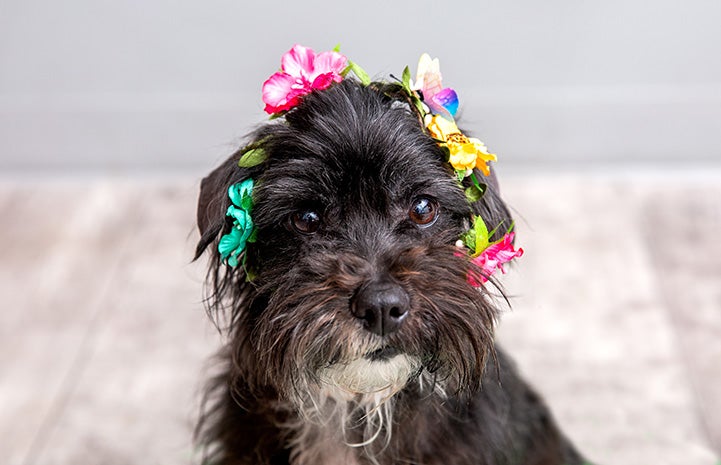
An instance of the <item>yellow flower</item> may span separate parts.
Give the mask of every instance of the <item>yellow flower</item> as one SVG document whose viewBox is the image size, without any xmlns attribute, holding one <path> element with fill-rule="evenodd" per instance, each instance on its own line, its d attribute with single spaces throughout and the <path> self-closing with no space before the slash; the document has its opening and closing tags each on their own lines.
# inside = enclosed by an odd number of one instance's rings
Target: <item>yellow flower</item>
<svg viewBox="0 0 721 465">
<path fill-rule="evenodd" d="M 461 133 L 454 121 L 447 119 L 440 115 L 426 115 L 426 126 L 431 136 L 440 141 L 449 149 L 450 155 L 449 161 L 455 170 L 465 172 L 476 168 L 482 171 L 485 176 L 490 176 L 490 169 L 486 163 L 490 161 L 496 161 L 497 158 L 495 154 L 489 153 L 487 148 L 479 139 L 473 138 L 469 138 Z"/>
</svg>

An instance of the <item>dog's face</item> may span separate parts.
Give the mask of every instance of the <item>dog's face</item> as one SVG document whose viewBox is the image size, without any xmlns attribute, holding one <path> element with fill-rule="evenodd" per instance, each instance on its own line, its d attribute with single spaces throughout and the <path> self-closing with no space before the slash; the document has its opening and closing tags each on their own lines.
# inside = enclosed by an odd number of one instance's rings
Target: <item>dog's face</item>
<svg viewBox="0 0 721 465">
<path fill-rule="evenodd" d="M 231 227 L 226 215 L 228 186 L 251 176 L 255 181 L 253 216 L 257 229 L 257 241 L 248 247 L 246 265 L 256 275 L 248 282 L 243 267 L 233 269 L 222 263 L 216 251 L 210 263 L 215 305 L 228 307 L 232 351 L 239 378 L 252 389 L 271 389 L 289 399 L 303 392 L 333 388 L 349 394 L 398 391 L 415 379 L 436 382 L 456 391 L 477 388 L 487 356 L 491 353 L 495 309 L 486 292 L 468 285 L 469 260 L 454 245 L 467 226 L 473 213 L 482 215 L 487 224 L 511 224 L 507 210 L 495 193 L 495 183 L 488 178 L 489 189 L 481 200 L 471 206 L 438 145 L 426 134 L 409 106 L 378 86 L 365 87 L 349 80 L 310 95 L 281 122 L 271 123 L 256 132 L 254 142 L 262 145 L 269 159 L 260 166 L 248 170 L 237 167 L 238 153 L 203 181 L 198 216 L 202 237 L 198 253 L 211 244 L 215 251 L 218 238 Z"/>
</svg>

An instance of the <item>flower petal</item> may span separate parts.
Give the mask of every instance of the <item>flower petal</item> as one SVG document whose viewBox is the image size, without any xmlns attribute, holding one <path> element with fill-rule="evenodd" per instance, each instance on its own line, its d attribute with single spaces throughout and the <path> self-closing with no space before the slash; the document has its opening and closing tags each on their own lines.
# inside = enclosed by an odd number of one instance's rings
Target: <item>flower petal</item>
<svg viewBox="0 0 721 465">
<path fill-rule="evenodd" d="M 298 44 L 292 46 L 294 47 L 283 55 L 281 60 L 283 72 L 295 77 L 303 77 L 308 80 L 312 80 L 309 77 L 313 75 L 314 69 L 314 64 L 315 52 L 311 49 Z"/>
<path fill-rule="evenodd" d="M 455 117 L 459 104 L 457 93 L 452 88 L 445 88 L 431 97 L 427 102 L 429 106 L 434 112 L 442 114 L 448 114 L 452 117 Z"/>
<path fill-rule="evenodd" d="M 334 82 L 340 82 L 340 79 L 336 80 L 336 76 L 340 77 L 340 75 L 334 75 L 334 73 L 325 73 L 316 77 L 312 83 L 310 87 L 314 90 L 323 90 L 327 88 Z"/>
<path fill-rule="evenodd" d="M 484 257 L 484 259 L 490 263 L 494 262 L 496 266 L 502 269 L 501 266 L 515 258 L 522 256 L 524 252 L 522 248 L 515 250 L 513 245 L 513 241 L 515 233 L 508 233 L 499 241 L 489 246 L 479 257 Z"/>
<path fill-rule="evenodd" d="M 244 230 L 248 220 L 247 219 L 248 215 L 246 211 L 231 205 L 228 208 L 226 215 L 234 219 L 235 221 L 233 227 L 235 229 Z"/>
<path fill-rule="evenodd" d="M 433 115 L 429 118 L 426 118 L 426 125 L 432 137 L 438 140 L 447 141 L 450 134 L 460 133 L 460 131 L 456 124 L 453 120 L 440 115 Z"/>
<path fill-rule="evenodd" d="M 248 207 L 243 204 L 244 198 L 252 194 L 254 183 L 252 178 L 248 178 L 240 183 L 234 184 L 229 187 L 228 191 L 228 195 L 234 205 L 248 209 Z"/>
<path fill-rule="evenodd" d="M 425 53 L 420 57 L 419 61 L 414 89 L 422 91 L 424 100 L 431 100 L 434 95 L 441 91 L 442 87 L 442 76 L 440 72 L 439 62 L 438 58 L 432 60 L 429 54 Z"/>
<path fill-rule="evenodd" d="M 310 81 L 314 81 L 319 75 L 327 73 L 334 73 L 334 82 L 339 82 L 343 78 L 339 75 L 345 69 L 348 64 L 347 58 L 338 52 L 330 51 L 328 52 L 322 52 L 316 56 L 313 64 L 314 68 L 314 72 L 309 78 Z"/>
<path fill-rule="evenodd" d="M 241 232 L 233 227 L 229 233 L 222 236 L 218 244 L 218 250 L 221 255 L 221 258 L 224 260 L 233 253 L 238 246 L 240 241 Z"/>
<path fill-rule="evenodd" d="M 293 88 L 297 81 L 293 76 L 282 72 L 277 72 L 264 82 L 262 89 L 262 101 L 266 104 L 265 111 L 270 114 L 276 113 L 282 111 L 292 108 L 292 103 L 297 101 L 299 94 L 298 89 Z"/>
<path fill-rule="evenodd" d="M 295 84 L 295 78 L 289 74 L 283 73 L 275 73 L 263 83 L 263 102 L 266 106 L 265 111 L 269 113 L 275 113 L 281 110 L 275 110 L 287 104 L 289 99 L 293 93 L 293 84 Z"/>
<path fill-rule="evenodd" d="M 477 153 L 473 145 L 469 143 L 464 144 L 452 143 L 447 143 L 450 153 L 449 161 L 454 169 L 463 171 L 474 168 L 477 163 Z"/>
<path fill-rule="evenodd" d="M 471 271 L 468 275 L 468 281 L 472 286 L 477 287 L 488 280 L 488 277 L 498 269 L 505 273 L 503 265 L 516 258 L 520 258 L 524 252 L 523 248 L 514 249 L 513 242 L 515 233 L 507 233 L 502 239 L 490 245 L 478 256 L 470 261 L 480 269 L 480 273 Z"/>
<path fill-rule="evenodd" d="M 491 175 L 490 168 L 487 163 L 488 160 L 483 159 L 481 156 L 477 156 L 476 161 L 475 168 L 479 169 L 483 174 L 483 175 L 487 177 Z"/>
<path fill-rule="evenodd" d="M 487 163 L 488 162 L 497 160 L 497 156 L 495 154 L 489 153 L 485 145 L 479 139 L 473 138 L 468 139 L 474 146 L 476 150 L 477 154 L 476 163 L 475 168 L 481 170 L 485 176 L 490 176 L 490 169 Z"/>
</svg>

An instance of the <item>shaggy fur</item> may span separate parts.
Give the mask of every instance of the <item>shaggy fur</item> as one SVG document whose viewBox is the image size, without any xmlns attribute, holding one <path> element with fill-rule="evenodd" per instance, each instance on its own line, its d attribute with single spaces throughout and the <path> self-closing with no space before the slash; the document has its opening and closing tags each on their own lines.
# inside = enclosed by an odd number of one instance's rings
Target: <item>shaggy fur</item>
<svg viewBox="0 0 721 465">
<path fill-rule="evenodd" d="M 519 377 L 509 360 L 494 344 L 494 325 L 498 314 L 494 289 L 475 289 L 466 283 L 470 261 L 455 254 L 454 243 L 468 226 L 472 213 L 480 214 L 488 225 L 511 225 L 510 213 L 499 197 L 495 178 L 484 179 L 489 187 L 481 200 L 470 206 L 439 146 L 424 131 L 398 86 L 378 83 L 365 87 L 350 79 L 309 95 L 281 121 L 270 123 L 255 131 L 249 146 L 261 146 L 269 156 L 265 163 L 250 169 L 238 168 L 239 151 L 202 181 L 197 220 L 201 234 L 196 258 L 210 249 L 209 308 L 219 326 L 227 330 L 227 343 L 220 356 L 224 370 L 208 387 L 206 407 L 197 431 L 209 464 L 409 464 L 572 465 L 583 461 L 558 430 L 542 401 Z M 250 177 L 256 181 L 253 216 L 259 240 L 247 248 L 246 267 L 231 268 L 221 263 L 216 242 L 232 225 L 226 215 L 228 186 Z M 378 282 L 389 283 L 407 300 L 408 309 L 396 331 L 378 335 L 357 312 L 360 291 Z M 409 219 L 409 211 L 419 198 L 429 199 L 439 208 L 435 222 L 422 227 Z M 318 231 L 304 234 L 293 227 L 293 214 L 312 211 L 321 217 Z M 246 269 L 256 275 L 247 281 Z"/>
</svg>

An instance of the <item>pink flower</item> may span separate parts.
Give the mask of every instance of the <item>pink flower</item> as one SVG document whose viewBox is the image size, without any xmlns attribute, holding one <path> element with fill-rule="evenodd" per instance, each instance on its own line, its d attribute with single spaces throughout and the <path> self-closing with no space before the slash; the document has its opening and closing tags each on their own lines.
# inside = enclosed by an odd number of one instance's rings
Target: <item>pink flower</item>
<svg viewBox="0 0 721 465">
<path fill-rule="evenodd" d="M 515 258 L 521 257 L 524 252 L 522 248 L 515 250 L 513 245 L 513 241 L 515 233 L 508 233 L 499 241 L 491 244 L 479 255 L 471 260 L 472 263 L 480 268 L 480 272 L 472 272 L 468 274 L 468 283 L 475 287 L 480 287 L 483 283 L 487 282 L 488 278 L 496 269 L 500 269 L 502 273 L 505 273 L 503 265 Z"/>
<path fill-rule="evenodd" d="M 262 97 L 265 104 L 265 111 L 270 114 L 274 114 L 291 109 L 300 102 L 300 98 L 314 90 L 322 90 L 327 88 L 334 82 L 340 82 L 343 78 L 341 74 L 348 64 L 347 57 L 335 51 L 323 52 L 317 55 L 312 49 L 296 44 L 292 49 L 283 55 L 281 71 L 274 74 L 264 82 L 262 90 Z"/>
</svg>

